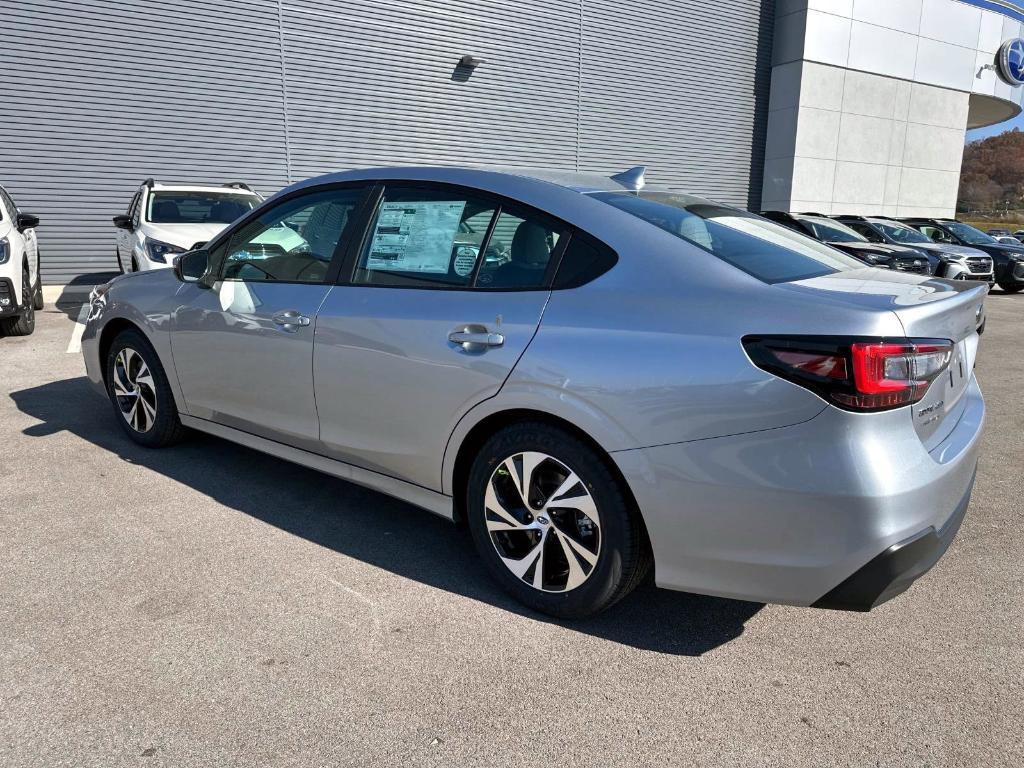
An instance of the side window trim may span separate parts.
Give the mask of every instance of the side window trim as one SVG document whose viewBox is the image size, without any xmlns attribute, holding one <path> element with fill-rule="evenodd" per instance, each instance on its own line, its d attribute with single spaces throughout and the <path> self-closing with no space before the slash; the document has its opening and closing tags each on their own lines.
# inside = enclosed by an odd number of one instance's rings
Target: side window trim
<svg viewBox="0 0 1024 768">
<path fill-rule="evenodd" d="M 227 257 L 240 232 L 263 214 L 300 198 L 322 193 L 348 189 L 360 189 L 359 198 L 339 237 L 323 280 L 315 282 L 279 280 L 259 282 L 272 282 L 277 284 L 313 285 L 330 286 L 338 284 L 342 266 L 354 241 L 361 241 L 365 230 L 365 209 L 376 188 L 372 181 L 359 181 L 335 183 L 301 189 L 280 198 L 271 198 L 253 210 L 228 231 L 221 232 L 206 248 L 214 255 L 216 281 L 247 282 L 223 276 L 227 267 Z"/>
<path fill-rule="evenodd" d="M 495 208 L 481 242 L 477 261 L 475 265 L 469 281 L 466 286 L 459 286 L 463 290 L 478 290 L 478 278 L 481 270 L 486 261 L 488 248 L 496 226 L 501 216 L 505 206 L 502 200 L 498 198 Z"/>
</svg>

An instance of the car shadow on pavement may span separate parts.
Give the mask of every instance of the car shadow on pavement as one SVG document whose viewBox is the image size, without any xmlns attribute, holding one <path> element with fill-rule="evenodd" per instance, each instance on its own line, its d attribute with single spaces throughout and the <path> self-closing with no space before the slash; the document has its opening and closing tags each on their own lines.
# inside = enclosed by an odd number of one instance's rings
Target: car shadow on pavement
<svg viewBox="0 0 1024 768">
<path fill-rule="evenodd" d="M 71 320 L 78 320 L 83 305 L 88 301 L 89 294 L 93 287 L 104 283 L 120 273 L 114 272 L 100 272 L 80 275 L 62 286 L 56 299 L 48 300 L 46 304 L 48 308 L 56 309 L 64 314 Z"/>
<path fill-rule="evenodd" d="M 760 604 L 660 590 L 648 583 L 610 610 L 590 620 L 570 622 L 557 621 L 525 609 L 494 584 L 479 562 L 468 535 L 440 518 L 373 491 L 211 436 L 198 434 L 170 450 L 149 450 L 136 445 L 122 433 L 111 411 L 81 376 L 11 393 L 18 410 L 42 422 L 23 430 L 28 436 L 45 436 L 67 431 L 130 462 L 162 474 L 207 495 L 219 503 L 319 545 L 399 575 L 519 614 L 634 647 L 670 654 L 699 656 L 741 635 L 745 622 L 764 606 Z"/>
</svg>

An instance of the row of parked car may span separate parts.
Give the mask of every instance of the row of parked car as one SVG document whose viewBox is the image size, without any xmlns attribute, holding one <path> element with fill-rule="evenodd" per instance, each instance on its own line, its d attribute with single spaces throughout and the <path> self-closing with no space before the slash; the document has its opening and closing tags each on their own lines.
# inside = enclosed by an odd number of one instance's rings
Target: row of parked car
<svg viewBox="0 0 1024 768">
<path fill-rule="evenodd" d="M 907 218 L 765 211 L 762 216 L 842 251 L 874 267 L 959 280 L 983 281 L 1014 294 L 1024 289 L 1024 244 L 1006 229 L 992 229 L 988 233 L 953 219 Z M 115 255 L 119 271 L 125 273 L 170 267 L 175 255 L 203 245 L 231 223 L 262 203 L 264 198 L 242 181 L 219 184 L 162 184 L 151 178 L 143 182 L 132 197 L 126 212 L 112 217 L 117 229 Z M 34 329 L 34 311 L 42 308 L 42 288 L 35 228 L 39 218 L 19 211 L 8 193 L 0 186 L 0 332 L 9 335 L 27 335 Z M 481 235 L 466 223 L 465 239 L 470 244 Z M 1024 237 L 1024 229 L 1015 234 Z M 491 261 L 499 257 L 489 253 Z"/>
<path fill-rule="evenodd" d="M 792 213 L 766 210 L 764 216 L 845 252 L 872 266 L 906 272 L 935 275 L 949 279 L 986 281 L 991 285 L 998 284 L 1005 292 L 1014 293 L 1024 290 L 1024 244 L 1001 229 L 994 235 L 953 219 L 909 218 L 896 219 L 878 216 L 842 215 L 830 216 L 814 213 Z"/>
</svg>

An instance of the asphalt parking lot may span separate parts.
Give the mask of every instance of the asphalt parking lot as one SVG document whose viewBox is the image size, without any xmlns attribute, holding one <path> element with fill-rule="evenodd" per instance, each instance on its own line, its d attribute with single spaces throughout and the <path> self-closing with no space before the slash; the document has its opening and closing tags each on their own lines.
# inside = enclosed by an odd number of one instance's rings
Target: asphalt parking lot
<svg viewBox="0 0 1024 768">
<path fill-rule="evenodd" d="M 78 307 L 46 308 L 32 337 L 0 339 L 0 766 L 304 766 L 341 765 L 1020 766 L 1024 760 L 1024 481 L 1024 408 L 1024 298 L 995 292 L 988 301 L 989 319 L 977 370 L 990 409 L 982 463 L 967 521 L 946 558 L 908 593 L 868 615 L 742 603 L 645 588 L 600 618 L 580 623 L 557 623 L 522 610 L 488 580 L 467 538 L 444 521 L 386 497 L 216 439 L 200 436 L 172 450 L 146 451 L 122 436 L 108 405 L 87 387 L 80 355 L 67 352 Z"/>
</svg>

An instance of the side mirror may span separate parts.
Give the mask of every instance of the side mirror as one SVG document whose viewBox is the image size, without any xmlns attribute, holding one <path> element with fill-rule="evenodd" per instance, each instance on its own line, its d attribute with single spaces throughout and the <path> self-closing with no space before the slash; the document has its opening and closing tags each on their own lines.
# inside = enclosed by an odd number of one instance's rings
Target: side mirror
<svg viewBox="0 0 1024 768">
<path fill-rule="evenodd" d="M 130 230 L 132 229 L 132 221 L 130 216 L 123 214 L 113 216 L 113 222 L 116 227 L 121 229 Z"/>
<path fill-rule="evenodd" d="M 19 213 L 17 217 L 16 224 L 18 230 L 23 231 L 27 229 L 33 228 L 39 225 L 40 221 L 39 217 L 31 214 Z"/>
<path fill-rule="evenodd" d="M 180 282 L 191 283 L 201 283 L 206 275 L 209 268 L 209 252 L 203 249 L 198 249 L 187 252 L 175 257 L 173 263 L 174 274 Z"/>
</svg>

